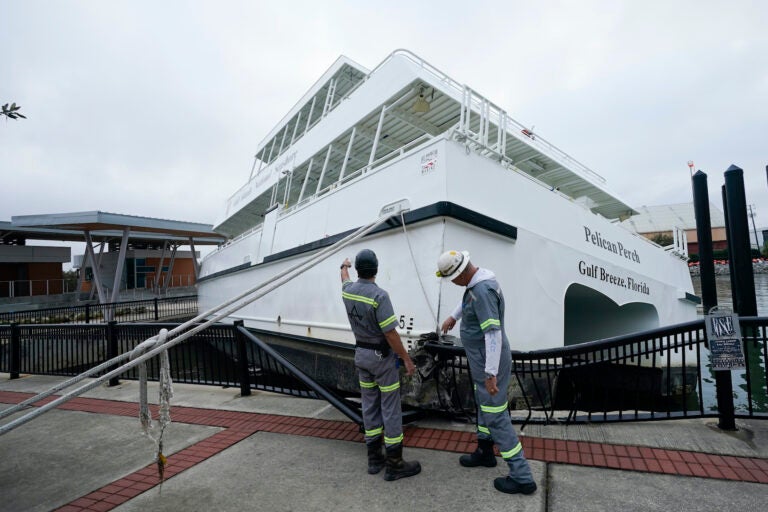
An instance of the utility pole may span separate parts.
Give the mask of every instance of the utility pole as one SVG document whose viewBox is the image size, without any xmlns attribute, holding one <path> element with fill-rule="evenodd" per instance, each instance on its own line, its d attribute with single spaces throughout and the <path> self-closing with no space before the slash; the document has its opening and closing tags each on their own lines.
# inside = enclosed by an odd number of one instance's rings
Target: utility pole
<svg viewBox="0 0 768 512">
<path fill-rule="evenodd" d="M 749 214 L 752 221 L 753 227 L 753 231 L 755 238 L 755 240 L 758 251 L 760 250 L 760 246 L 759 241 L 757 234 L 754 217 L 755 213 L 753 209 L 754 207 L 755 206 L 750 204 L 748 207 L 749 207 Z"/>
</svg>

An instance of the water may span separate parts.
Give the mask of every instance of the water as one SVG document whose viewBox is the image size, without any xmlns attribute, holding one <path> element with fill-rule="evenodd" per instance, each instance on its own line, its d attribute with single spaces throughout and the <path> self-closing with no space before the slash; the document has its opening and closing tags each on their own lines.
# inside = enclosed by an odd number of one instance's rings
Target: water
<svg viewBox="0 0 768 512">
<path fill-rule="evenodd" d="M 768 316 L 768 274 L 755 274 L 754 276 L 757 308 L 758 316 Z M 727 307 L 732 309 L 732 297 L 730 279 L 730 275 L 715 275 L 718 305 L 721 307 Z M 701 281 L 699 276 L 692 276 L 694 292 L 697 296 L 701 297 Z"/>
<path fill-rule="evenodd" d="M 759 351 L 752 351 L 750 359 L 747 363 L 750 367 L 753 378 L 757 375 L 757 382 L 753 383 L 752 405 L 755 410 L 761 412 L 768 410 L 768 402 L 764 391 L 765 387 L 764 380 L 759 377 L 765 375 L 764 361 L 759 356 Z M 749 398 L 746 381 L 746 371 L 732 371 L 734 402 L 734 407 L 737 414 L 747 412 L 749 408 Z M 702 380 L 702 395 L 705 411 L 716 412 L 716 394 L 714 382 L 714 376 L 710 370 L 704 369 L 708 360 L 708 352 L 705 351 Z M 758 316 L 768 316 L 768 274 L 754 274 L 756 302 Z M 730 275 L 715 275 L 718 306 L 732 308 L 732 299 Z M 701 281 L 699 276 L 692 276 L 693 284 L 696 295 L 701 296 Z M 703 311 L 698 312 L 703 315 Z"/>
</svg>

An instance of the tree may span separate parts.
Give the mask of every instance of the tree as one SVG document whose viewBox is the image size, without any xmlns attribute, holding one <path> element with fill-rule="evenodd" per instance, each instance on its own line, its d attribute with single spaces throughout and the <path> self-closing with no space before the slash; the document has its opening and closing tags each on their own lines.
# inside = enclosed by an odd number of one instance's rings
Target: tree
<svg viewBox="0 0 768 512">
<path fill-rule="evenodd" d="M 10 107 L 8 103 L 2 105 L 2 109 L 0 112 L 0 116 L 4 116 L 7 118 L 14 119 L 21 118 L 26 119 L 26 116 L 25 116 L 19 112 L 21 106 L 17 106 L 15 102 L 10 105 Z"/>
</svg>

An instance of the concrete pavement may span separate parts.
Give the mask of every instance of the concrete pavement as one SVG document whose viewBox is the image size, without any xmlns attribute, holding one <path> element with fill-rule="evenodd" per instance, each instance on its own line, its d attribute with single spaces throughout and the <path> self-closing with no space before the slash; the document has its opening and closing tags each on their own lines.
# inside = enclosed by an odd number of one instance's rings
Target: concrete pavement
<svg viewBox="0 0 768 512">
<path fill-rule="evenodd" d="M 364 510 L 368 511 L 427 510 L 498 510 L 510 507 L 523 511 L 714 510 L 729 508 L 742 511 L 763 510 L 768 499 L 768 421 L 738 421 L 738 433 L 719 432 L 713 418 L 619 424 L 527 425 L 521 437 L 540 489 L 532 496 L 511 496 L 494 491 L 492 480 L 506 472 L 502 460 L 496 468 L 465 469 L 458 465 L 458 454 L 473 447 L 473 425 L 436 418 L 420 420 L 406 430 L 405 458 L 421 461 L 422 474 L 392 483 L 366 473 L 365 449 L 357 427 L 324 402 L 256 392 L 251 397 L 240 397 L 238 389 L 174 384 L 171 414 L 173 421 L 165 435 L 165 452 L 169 457 L 165 481 L 159 485 L 152 442 L 142 435 L 138 420 L 138 383 L 124 380 L 117 388 L 99 387 L 0 438 L 0 511 L 97 510 L 239 511 L 244 510 Z M 14 380 L 0 372 L 0 409 L 18 402 L 63 380 L 55 377 L 29 376 Z M 150 383 L 150 398 L 156 397 L 156 385 Z"/>
</svg>

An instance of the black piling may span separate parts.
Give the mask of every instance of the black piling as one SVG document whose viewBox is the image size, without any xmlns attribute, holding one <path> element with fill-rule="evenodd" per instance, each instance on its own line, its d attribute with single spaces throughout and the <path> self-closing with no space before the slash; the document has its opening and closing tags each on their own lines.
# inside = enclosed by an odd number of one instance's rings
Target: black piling
<svg viewBox="0 0 768 512">
<path fill-rule="evenodd" d="M 693 195 L 697 232 L 703 309 L 705 314 L 709 313 L 710 309 L 718 305 L 717 300 L 713 253 L 707 178 L 705 173 L 698 171 L 692 178 Z M 718 425 L 721 430 L 736 430 L 735 423 L 735 414 L 732 395 L 732 380 L 730 371 L 715 371 L 715 375 L 717 403 L 719 419 Z M 725 194 L 724 187 L 721 193 Z"/>
<path fill-rule="evenodd" d="M 712 307 L 717 306 L 716 282 L 715 276 L 712 241 L 711 220 L 709 206 L 707 175 L 699 170 L 692 176 L 693 195 L 697 232 L 700 275 L 703 308 L 706 315 Z"/>
<path fill-rule="evenodd" d="M 733 311 L 738 311 L 738 296 L 736 292 L 737 287 L 737 283 L 735 279 L 734 262 L 732 255 L 733 253 L 732 238 L 729 231 L 729 216 L 726 189 L 724 184 L 721 188 L 722 201 L 726 231 L 729 273 L 729 277 L 731 285 L 731 294 Z"/>
<path fill-rule="evenodd" d="M 732 251 L 729 258 L 733 263 L 732 282 L 736 283 L 733 297 L 737 297 L 734 309 L 740 316 L 757 316 L 757 310 L 752 262 L 751 247 L 742 169 L 732 164 L 725 173 L 725 185 L 728 215 L 728 237 Z"/>
</svg>

